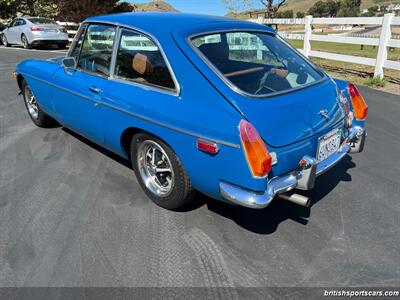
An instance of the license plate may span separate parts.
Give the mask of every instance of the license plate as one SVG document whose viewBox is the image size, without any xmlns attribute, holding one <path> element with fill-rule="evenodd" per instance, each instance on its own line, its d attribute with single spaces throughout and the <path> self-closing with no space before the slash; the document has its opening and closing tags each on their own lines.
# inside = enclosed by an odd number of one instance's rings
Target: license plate
<svg viewBox="0 0 400 300">
<path fill-rule="evenodd" d="M 317 154 L 317 158 L 318 162 L 324 160 L 334 153 L 339 149 L 341 142 L 341 133 L 342 133 L 341 129 L 337 129 L 333 131 L 324 136 L 319 139 Z"/>
<path fill-rule="evenodd" d="M 57 29 L 48 29 L 46 30 L 45 31 L 45 32 L 52 33 L 56 33 L 57 31 Z"/>
</svg>

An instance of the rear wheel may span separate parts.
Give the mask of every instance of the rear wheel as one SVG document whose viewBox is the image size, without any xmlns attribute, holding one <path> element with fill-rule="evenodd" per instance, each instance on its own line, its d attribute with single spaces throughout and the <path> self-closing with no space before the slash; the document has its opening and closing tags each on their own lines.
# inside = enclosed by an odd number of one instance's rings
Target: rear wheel
<svg viewBox="0 0 400 300">
<path fill-rule="evenodd" d="M 6 37 L 4 33 L 3 33 L 1 37 L 2 38 L 2 42 L 5 47 L 10 47 L 10 44 L 8 42 Z"/>
<path fill-rule="evenodd" d="M 133 137 L 131 144 L 131 159 L 134 170 L 140 185 L 147 195 L 153 202 L 162 207 L 171 210 L 177 209 L 185 205 L 193 198 L 194 192 L 189 177 L 185 171 L 179 159 L 169 146 L 162 141 L 156 138 L 146 134 L 138 134 Z"/>
<path fill-rule="evenodd" d="M 40 127 L 53 127 L 58 124 L 55 120 L 46 114 L 41 110 L 33 93 L 31 89 L 24 79 L 21 87 L 25 105 L 27 109 L 29 115 L 32 120 L 35 124 L 36 125 Z"/>
<path fill-rule="evenodd" d="M 30 49 L 31 47 L 31 45 L 28 40 L 26 36 L 24 35 L 26 34 L 22 34 L 21 36 L 21 40 L 22 44 L 25 49 Z"/>
</svg>

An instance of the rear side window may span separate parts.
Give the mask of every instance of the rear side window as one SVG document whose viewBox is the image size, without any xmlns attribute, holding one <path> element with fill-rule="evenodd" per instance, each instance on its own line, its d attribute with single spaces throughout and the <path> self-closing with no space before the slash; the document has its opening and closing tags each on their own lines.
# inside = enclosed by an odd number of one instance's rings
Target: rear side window
<svg viewBox="0 0 400 300">
<path fill-rule="evenodd" d="M 169 89 L 175 89 L 175 85 L 167 64 L 158 46 L 148 37 L 142 34 L 129 30 L 122 30 L 120 42 L 118 50 L 114 76 L 139 83 L 146 84 Z"/>
<path fill-rule="evenodd" d="M 92 24 L 87 29 L 80 52 L 78 63 L 78 69 L 105 76 L 109 76 L 113 48 L 116 30 L 115 26 Z"/>
<path fill-rule="evenodd" d="M 317 71 L 304 59 L 293 50 L 272 34 L 259 32 L 239 32 L 235 31 L 199 36 L 192 39 L 192 43 L 199 51 L 201 56 L 205 56 L 217 71 L 231 84 L 248 94 L 261 97 L 276 93 L 282 92 L 308 85 L 322 79 L 322 75 Z"/>
</svg>

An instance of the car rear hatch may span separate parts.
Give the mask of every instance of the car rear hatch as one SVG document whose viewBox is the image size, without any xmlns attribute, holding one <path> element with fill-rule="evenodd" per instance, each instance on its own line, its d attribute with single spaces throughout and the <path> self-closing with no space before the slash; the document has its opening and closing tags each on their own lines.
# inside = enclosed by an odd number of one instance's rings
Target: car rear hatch
<svg viewBox="0 0 400 300">
<path fill-rule="evenodd" d="M 319 134 L 328 131 L 341 121 L 344 117 L 338 101 L 336 87 L 329 79 L 316 85 L 292 92 L 275 96 L 271 98 L 261 99 L 252 99 L 238 95 L 229 98 L 229 100 L 256 128 L 265 141 L 270 145 L 274 147 L 283 147 Z"/>
<path fill-rule="evenodd" d="M 340 104 L 335 83 L 325 75 L 315 83 L 296 89 L 291 90 L 267 97 L 255 98 L 245 94 L 226 83 L 223 77 L 210 66 L 193 47 L 190 42 L 191 37 L 206 32 L 225 31 L 233 29 L 260 30 L 260 25 L 248 23 L 242 23 L 233 28 L 230 22 L 206 24 L 181 29 L 171 32 L 177 44 L 183 52 L 194 65 L 221 94 L 249 121 L 253 124 L 267 144 L 273 147 L 283 147 L 309 138 L 315 135 L 321 134 L 335 127 L 344 117 Z M 262 27 L 264 31 L 270 30 Z"/>
</svg>

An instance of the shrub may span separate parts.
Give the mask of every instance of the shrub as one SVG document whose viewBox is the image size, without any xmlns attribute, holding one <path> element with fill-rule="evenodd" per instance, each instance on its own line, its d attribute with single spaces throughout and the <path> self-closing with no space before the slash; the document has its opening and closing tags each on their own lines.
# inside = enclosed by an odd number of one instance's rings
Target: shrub
<svg viewBox="0 0 400 300">
<path fill-rule="evenodd" d="M 368 78 L 365 82 L 366 85 L 372 87 L 385 87 L 386 83 L 387 83 L 385 79 L 382 79 L 378 77 L 370 77 L 372 78 Z"/>
</svg>

